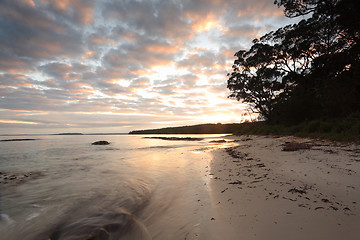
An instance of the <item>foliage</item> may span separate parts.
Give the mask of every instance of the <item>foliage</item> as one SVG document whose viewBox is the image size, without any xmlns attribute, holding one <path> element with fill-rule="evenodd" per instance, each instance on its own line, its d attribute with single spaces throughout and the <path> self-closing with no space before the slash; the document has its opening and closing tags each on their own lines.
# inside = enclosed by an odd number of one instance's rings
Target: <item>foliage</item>
<svg viewBox="0 0 360 240">
<path fill-rule="evenodd" d="M 314 119 L 324 116 L 335 117 L 343 117 L 360 108 L 360 86 L 359 79 L 360 61 L 359 44 L 360 32 L 359 1 L 343 0 L 276 0 L 275 4 L 283 6 L 285 15 L 289 17 L 296 17 L 311 14 L 308 18 L 301 20 L 298 24 L 289 25 L 267 34 L 258 39 L 253 40 L 253 46 L 248 50 L 240 50 L 234 55 L 238 58 L 234 61 L 232 72 L 228 74 L 228 87 L 231 92 L 230 97 L 247 103 L 252 107 L 254 112 L 260 113 L 268 122 L 297 122 Z"/>
<path fill-rule="evenodd" d="M 305 121 L 298 124 L 291 125 L 281 124 L 270 124 L 267 122 L 261 122 L 245 123 L 241 124 L 236 132 L 237 135 L 291 135 L 301 137 L 309 137 L 314 138 L 327 139 L 335 141 L 352 142 L 360 142 L 360 113 L 355 113 L 345 118 L 339 119 L 318 119 L 310 121 Z"/>
</svg>

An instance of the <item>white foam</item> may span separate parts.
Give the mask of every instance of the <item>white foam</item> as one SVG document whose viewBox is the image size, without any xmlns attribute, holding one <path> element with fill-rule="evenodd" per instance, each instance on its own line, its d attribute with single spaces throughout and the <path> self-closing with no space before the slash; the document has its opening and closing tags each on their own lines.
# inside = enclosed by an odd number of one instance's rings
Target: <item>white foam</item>
<svg viewBox="0 0 360 240">
<path fill-rule="evenodd" d="M 13 221 L 8 215 L 4 214 L 0 214 L 0 221 L 3 221 L 7 223 L 7 224 L 11 224 L 14 223 L 14 219 Z"/>
<path fill-rule="evenodd" d="M 26 221 L 30 221 L 30 220 L 39 216 L 41 214 L 39 213 L 31 213 L 26 219 Z"/>
</svg>

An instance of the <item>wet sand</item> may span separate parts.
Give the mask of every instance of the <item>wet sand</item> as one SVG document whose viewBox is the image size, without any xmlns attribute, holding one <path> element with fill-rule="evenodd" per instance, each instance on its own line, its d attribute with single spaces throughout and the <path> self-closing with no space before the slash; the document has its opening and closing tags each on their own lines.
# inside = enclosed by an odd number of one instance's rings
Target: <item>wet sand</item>
<svg viewBox="0 0 360 240">
<path fill-rule="evenodd" d="M 125 192 L 111 191 L 127 182 L 117 180 L 117 175 L 110 179 L 110 186 L 105 192 L 101 191 L 93 198 L 60 208 L 60 213 L 49 211 L 40 218 L 34 217 L 32 210 L 26 217 L 35 221 L 26 221 L 22 228 L 31 233 L 35 227 L 39 233 L 34 239 L 73 239 L 67 236 L 78 236 L 74 239 L 196 239 L 207 240 L 296 239 L 343 239 L 356 240 L 360 234 L 359 224 L 360 220 L 360 146 L 335 144 L 330 142 L 288 137 L 275 138 L 254 136 L 244 137 L 230 137 L 223 140 L 213 140 L 210 145 L 203 148 L 189 151 L 182 149 L 147 155 L 142 159 L 137 159 L 136 164 L 147 168 L 133 168 L 139 172 L 138 179 L 142 184 L 131 184 L 132 188 L 139 188 L 139 195 L 120 198 Z M 7 172 L 1 171 L 0 176 L 2 191 L 26 190 L 37 179 L 45 181 L 45 177 L 38 172 Z M 145 180 L 148 174 L 153 177 L 154 184 Z M 138 180 L 133 177 L 128 179 L 132 182 Z M 91 176 L 98 179 L 95 171 Z M 36 206 L 42 204 L 32 201 Z M 19 237 L 12 239 L 24 239 Z"/>
<path fill-rule="evenodd" d="M 358 239 L 360 231 L 360 145 L 344 145 L 323 141 L 286 137 L 279 138 L 254 136 L 236 138 L 240 144 L 234 147 L 212 151 L 214 157 L 210 169 L 207 173 L 211 176 L 210 185 L 211 206 L 208 218 L 204 222 L 200 239 L 301 239 Z"/>
</svg>

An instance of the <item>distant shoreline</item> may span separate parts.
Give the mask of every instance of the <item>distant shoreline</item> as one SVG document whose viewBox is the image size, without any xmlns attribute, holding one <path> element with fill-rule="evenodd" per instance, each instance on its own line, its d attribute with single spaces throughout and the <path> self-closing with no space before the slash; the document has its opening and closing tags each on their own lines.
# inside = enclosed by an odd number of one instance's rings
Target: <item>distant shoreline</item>
<svg viewBox="0 0 360 240">
<path fill-rule="evenodd" d="M 5 140 L 0 140 L 0 142 L 6 142 L 21 141 L 31 141 L 40 140 L 38 139 L 3 139 Z"/>
<path fill-rule="evenodd" d="M 94 135 L 128 135 L 128 133 L 63 133 L 51 134 L 47 133 L 41 134 L 28 134 L 24 133 L 26 134 L 0 134 L 0 137 L 13 137 L 30 136 L 78 136 L 76 135 L 80 136 L 85 135 L 83 136 Z"/>
<path fill-rule="evenodd" d="M 238 123 L 220 124 L 222 123 L 214 124 L 202 124 L 189 126 L 171 127 L 157 129 L 137 130 L 129 132 L 129 134 L 232 134 L 240 136 L 245 135 L 281 136 L 309 137 L 313 139 L 326 139 L 339 142 L 349 142 L 360 143 L 360 124 L 359 117 L 350 117 L 339 119 L 318 119 L 310 121 L 306 121 L 295 124 L 278 124 L 261 121 Z"/>
<path fill-rule="evenodd" d="M 157 129 L 140 130 L 136 130 L 129 132 L 130 135 L 141 134 L 230 134 L 234 133 L 238 130 L 241 125 L 240 123 L 234 123 L 224 124 L 219 123 L 215 124 L 202 124 L 187 126 L 173 127 L 169 127 Z"/>
</svg>

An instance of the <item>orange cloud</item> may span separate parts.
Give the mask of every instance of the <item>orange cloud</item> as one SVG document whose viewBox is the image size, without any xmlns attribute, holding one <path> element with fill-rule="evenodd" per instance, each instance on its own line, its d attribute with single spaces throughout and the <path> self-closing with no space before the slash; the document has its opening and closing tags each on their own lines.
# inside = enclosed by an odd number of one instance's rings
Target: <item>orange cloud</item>
<svg viewBox="0 0 360 240">
<path fill-rule="evenodd" d="M 31 87 L 34 85 L 30 83 L 20 83 L 16 85 L 19 87 Z"/>
<path fill-rule="evenodd" d="M 33 0 L 22 0 L 22 2 L 28 5 L 35 7 L 36 5 Z"/>
<path fill-rule="evenodd" d="M 34 51 L 34 55 L 38 57 L 43 58 L 52 57 L 54 53 L 58 53 L 60 57 L 61 56 L 65 57 L 66 54 L 61 54 L 62 50 L 64 50 L 63 46 L 62 46 L 61 42 L 52 42 L 44 40 L 43 41 L 36 38 L 34 38 L 28 40 L 29 45 L 37 46 L 42 50 L 40 51 Z"/>
<path fill-rule="evenodd" d="M 67 87 L 71 89 L 80 88 L 87 88 L 88 86 L 87 84 L 79 82 L 73 82 L 69 84 L 67 84 Z"/>
<path fill-rule="evenodd" d="M 94 51 L 87 51 L 82 57 L 82 59 L 91 59 L 95 57 L 97 53 Z"/>
<path fill-rule="evenodd" d="M 84 99 L 87 98 L 96 92 L 96 90 L 90 87 L 86 86 L 85 88 L 85 86 L 81 88 L 71 89 L 71 91 L 69 93 L 76 96 L 76 98 L 80 98 Z"/>
<path fill-rule="evenodd" d="M 66 15 L 72 14 L 76 14 L 82 24 L 89 24 L 93 21 L 94 15 L 93 1 L 87 0 L 60 0 L 56 1 L 48 0 L 42 0 L 41 2 L 44 4 L 48 5 L 52 5 L 54 7 L 63 14 Z"/>
<path fill-rule="evenodd" d="M 22 112 L 14 115 L 19 116 L 25 116 L 40 115 L 47 115 L 48 113 L 49 112 L 41 111 L 29 111 L 19 110 Z"/>
<path fill-rule="evenodd" d="M 152 44 L 154 45 L 150 45 L 146 46 L 146 50 L 150 52 L 162 52 L 160 53 L 170 54 L 175 52 L 179 50 L 179 48 L 178 46 L 168 45 L 158 45 Z"/>
<path fill-rule="evenodd" d="M 154 72 L 154 71 L 147 69 L 137 69 L 139 70 L 135 70 L 130 73 L 132 73 L 138 76 L 142 76 L 150 74 Z"/>
<path fill-rule="evenodd" d="M 105 44 L 109 42 L 110 40 L 111 42 L 111 39 L 101 36 L 91 36 L 90 39 L 91 43 L 94 44 Z"/>
<path fill-rule="evenodd" d="M 222 27 L 220 23 L 220 19 L 214 14 L 208 14 L 204 19 L 204 16 L 197 13 L 192 13 L 187 15 L 191 19 L 192 23 L 192 29 L 199 32 L 203 32 L 208 31 L 214 28 L 216 28 L 220 30 L 222 30 Z"/>
<path fill-rule="evenodd" d="M 210 21 L 200 22 L 192 26 L 192 27 L 195 31 L 202 32 L 208 31 L 212 29 L 212 28 L 216 28 L 221 29 L 220 23 L 219 25 L 220 20 L 216 20 L 214 21 Z"/>
</svg>

